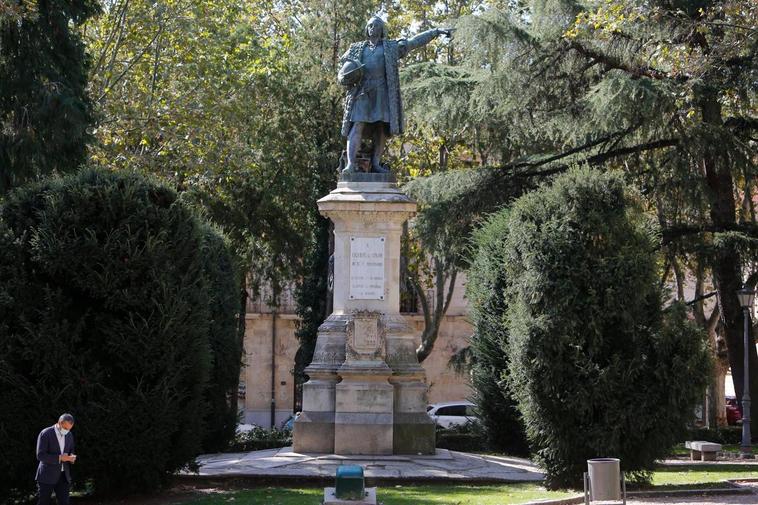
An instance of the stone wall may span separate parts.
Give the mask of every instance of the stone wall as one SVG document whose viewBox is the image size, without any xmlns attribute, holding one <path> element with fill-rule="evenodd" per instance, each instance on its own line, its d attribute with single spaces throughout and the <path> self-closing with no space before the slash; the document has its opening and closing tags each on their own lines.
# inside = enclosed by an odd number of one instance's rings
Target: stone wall
<svg viewBox="0 0 758 505">
<path fill-rule="evenodd" d="M 271 381 L 273 318 L 272 313 L 248 313 L 246 317 L 246 331 L 244 345 L 243 369 L 241 375 L 241 382 L 244 386 L 244 401 L 240 399 L 240 406 L 243 410 L 242 421 L 270 428 L 271 410 Z M 445 316 L 434 350 L 422 365 L 426 369 L 430 403 L 466 399 L 469 395 L 468 379 L 453 372 L 447 365 L 449 359 L 456 352 L 466 346 L 472 329 L 462 312 L 452 306 L 449 313 L 458 314 Z M 277 314 L 275 322 L 274 364 L 275 370 L 274 392 L 276 425 L 277 427 L 293 413 L 295 390 L 293 371 L 295 354 L 299 345 L 294 333 L 296 328 L 297 318 L 295 314 Z M 420 336 L 424 324 L 422 315 L 407 315 L 408 321 Z"/>
<path fill-rule="evenodd" d="M 461 376 L 453 371 L 448 365 L 449 359 L 460 350 L 467 347 L 472 328 L 465 316 L 459 315 L 446 316 L 441 326 L 439 335 L 432 352 L 422 364 L 426 372 L 428 388 L 428 403 L 434 403 L 467 399 L 470 395 L 469 381 L 466 375 Z M 419 337 L 424 327 L 423 315 L 407 316 L 410 324 L 416 329 L 416 333 Z"/>
<path fill-rule="evenodd" d="M 254 314 L 247 313 L 246 318 L 246 329 L 244 343 L 243 365 L 240 384 L 244 384 L 244 403 L 240 398 L 240 406 L 244 408 L 242 419 L 245 423 L 250 423 L 265 427 L 271 427 L 272 386 L 271 381 L 272 351 L 272 338 L 275 322 L 274 363 L 275 371 L 274 392 L 276 419 L 275 423 L 277 427 L 292 414 L 294 401 L 294 377 L 292 373 L 295 355 L 298 345 L 295 335 L 297 316 L 290 314 L 277 314 L 275 320 L 272 313 Z"/>
</svg>

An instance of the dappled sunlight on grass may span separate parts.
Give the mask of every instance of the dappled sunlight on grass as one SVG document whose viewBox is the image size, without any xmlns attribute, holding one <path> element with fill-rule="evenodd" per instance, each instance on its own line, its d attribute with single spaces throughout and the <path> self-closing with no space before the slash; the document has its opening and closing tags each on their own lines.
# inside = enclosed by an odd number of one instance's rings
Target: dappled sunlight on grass
<svg viewBox="0 0 758 505">
<path fill-rule="evenodd" d="M 378 487 L 378 502 L 387 505 L 503 505 L 524 503 L 531 500 L 563 497 L 572 495 L 568 492 L 550 492 L 537 485 L 529 483 L 516 483 L 505 485 L 456 485 L 392 486 Z M 210 495 L 185 502 L 181 505 L 220 505 L 224 504 L 247 505 L 320 505 L 323 494 L 323 489 L 292 489 L 262 488 L 253 490 L 238 491 L 231 494 Z"/>
<path fill-rule="evenodd" d="M 551 492 L 534 483 L 514 483 L 499 485 L 473 485 L 459 484 L 437 485 L 385 485 L 378 488 L 377 498 L 379 503 L 385 505 L 500 505 L 521 504 L 535 500 L 554 499 L 577 495 L 577 491 L 565 491 Z M 719 487 L 724 480 L 732 478 L 741 479 L 758 478 L 758 466 L 750 467 L 736 465 L 692 465 L 661 467 L 654 472 L 652 489 L 677 489 Z M 302 489 L 269 487 L 248 490 L 211 492 L 206 496 L 189 499 L 179 505 L 320 505 L 323 494 L 322 488 L 306 488 Z"/>
<path fill-rule="evenodd" d="M 538 499 L 557 498 L 569 496 L 573 493 L 566 492 L 549 492 L 540 486 L 529 483 L 516 483 L 507 485 L 493 486 L 460 485 L 434 486 L 397 487 L 389 489 L 381 489 L 377 501 L 383 501 L 385 505 L 419 505 L 423 504 L 456 505 L 485 505 L 516 504 Z"/>
</svg>

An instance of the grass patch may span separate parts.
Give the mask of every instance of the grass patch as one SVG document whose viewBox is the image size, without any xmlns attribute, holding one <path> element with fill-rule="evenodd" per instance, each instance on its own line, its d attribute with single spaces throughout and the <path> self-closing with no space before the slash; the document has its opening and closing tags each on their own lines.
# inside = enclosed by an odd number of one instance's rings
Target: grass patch
<svg viewBox="0 0 758 505">
<path fill-rule="evenodd" d="M 675 445 L 671 452 L 671 456 L 678 457 L 690 457 L 690 450 L 685 447 L 684 443 Z M 726 452 L 739 452 L 741 447 L 737 444 L 722 444 L 722 450 Z"/>
<path fill-rule="evenodd" d="M 435 485 L 413 486 L 394 486 L 378 487 L 377 500 L 385 505 L 495 505 L 518 504 L 538 499 L 559 498 L 571 496 L 576 493 L 548 491 L 536 484 L 528 483 L 516 483 L 504 485 Z M 227 505 L 231 503 L 238 505 L 319 505 L 323 496 L 323 489 L 262 488 L 258 489 L 218 493 L 182 502 L 182 505 Z"/>
<path fill-rule="evenodd" d="M 579 491 L 548 491 L 536 483 L 515 483 L 499 485 L 465 485 L 461 484 L 439 485 L 380 486 L 378 490 L 378 502 L 388 505 L 498 505 L 521 504 L 534 500 L 563 498 L 574 495 Z M 652 484 L 642 488 L 628 485 L 628 489 L 663 490 L 698 489 L 720 487 L 726 479 L 758 478 L 758 467 L 747 467 L 743 465 L 693 465 L 691 466 L 661 467 L 654 472 Z M 183 501 L 179 505 L 320 505 L 323 494 L 323 488 L 288 488 L 267 487 L 254 489 L 221 491 Z"/>
<path fill-rule="evenodd" d="M 713 484 L 721 482 L 728 479 L 737 479 L 758 478 L 758 466 L 734 465 L 694 465 L 691 466 L 661 467 L 654 472 L 652 483 L 654 487 L 663 486 L 690 486 L 698 484 Z"/>
</svg>

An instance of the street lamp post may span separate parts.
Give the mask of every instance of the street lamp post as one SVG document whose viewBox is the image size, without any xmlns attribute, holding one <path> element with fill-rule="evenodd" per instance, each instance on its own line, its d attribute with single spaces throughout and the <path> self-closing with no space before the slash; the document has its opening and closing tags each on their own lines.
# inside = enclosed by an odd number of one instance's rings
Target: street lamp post
<svg viewBox="0 0 758 505">
<path fill-rule="evenodd" d="M 737 295 L 744 314 L 744 370 L 742 408 L 742 441 L 740 451 L 740 457 L 744 459 L 753 459 L 751 443 L 750 416 L 750 403 L 751 405 L 749 385 L 750 384 L 749 375 L 749 332 L 750 310 L 753 304 L 755 293 L 756 292 L 745 287 L 738 291 Z"/>
</svg>

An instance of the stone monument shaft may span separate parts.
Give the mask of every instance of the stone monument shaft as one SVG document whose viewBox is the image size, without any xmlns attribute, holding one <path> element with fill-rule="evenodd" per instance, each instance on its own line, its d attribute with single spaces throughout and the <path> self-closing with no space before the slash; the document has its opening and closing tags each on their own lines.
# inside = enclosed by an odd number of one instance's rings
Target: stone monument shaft
<svg viewBox="0 0 758 505">
<path fill-rule="evenodd" d="M 305 370 L 311 379 L 303 386 L 303 411 L 294 428 L 294 451 L 302 452 L 346 454 L 434 454 L 434 423 L 426 413 L 426 393 L 425 374 L 415 355 L 416 339 L 413 331 L 400 313 L 400 244 L 403 224 L 416 212 L 416 204 L 398 189 L 391 175 L 354 173 L 343 177 L 334 191 L 318 201 L 319 211 L 334 222 L 334 311 L 320 328 L 312 362 Z"/>
</svg>

